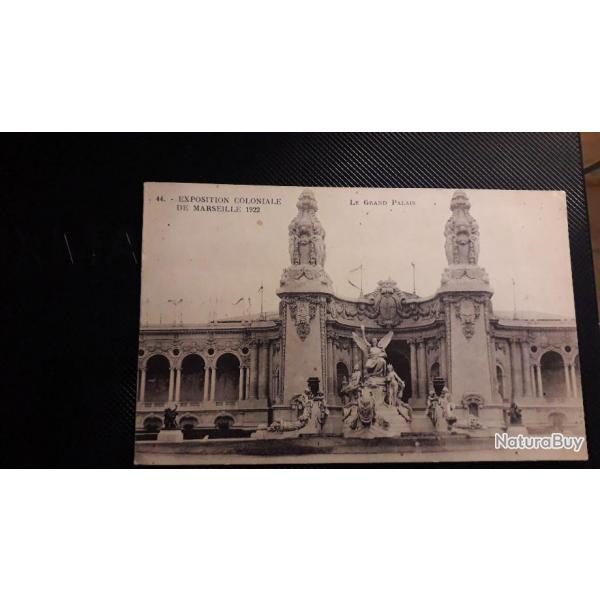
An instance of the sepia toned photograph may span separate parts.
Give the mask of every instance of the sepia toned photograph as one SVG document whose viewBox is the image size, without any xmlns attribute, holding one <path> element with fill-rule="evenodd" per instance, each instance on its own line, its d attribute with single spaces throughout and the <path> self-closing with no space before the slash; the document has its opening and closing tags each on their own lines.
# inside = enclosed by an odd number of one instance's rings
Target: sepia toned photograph
<svg viewBox="0 0 600 600">
<path fill-rule="evenodd" d="M 146 183 L 144 189 L 141 302 L 135 458 L 140 465 L 211 465 L 377 463 L 461 461 L 586 460 L 587 454 L 567 224 L 566 195 L 561 191 L 528 191 L 242 186 L 207 184 Z"/>
</svg>

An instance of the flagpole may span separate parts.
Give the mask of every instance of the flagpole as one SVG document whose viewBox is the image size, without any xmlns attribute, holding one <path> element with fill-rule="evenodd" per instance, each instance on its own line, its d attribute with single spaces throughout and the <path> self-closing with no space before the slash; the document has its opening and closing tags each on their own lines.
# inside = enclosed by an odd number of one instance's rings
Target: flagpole
<svg viewBox="0 0 600 600">
<path fill-rule="evenodd" d="M 261 282 L 260 292 L 261 294 L 261 308 L 260 310 L 261 320 L 264 320 L 263 301 L 264 293 L 263 282 Z"/>
<path fill-rule="evenodd" d="M 361 263 L 360 272 L 361 277 L 360 290 L 360 295 L 362 298 L 363 294 L 363 266 Z"/>
<path fill-rule="evenodd" d="M 416 295 L 416 284 L 415 267 L 415 263 L 413 262 L 411 262 L 413 274 L 413 294 Z"/>
<path fill-rule="evenodd" d="M 516 279 L 512 278 L 513 296 L 513 318 L 516 319 L 517 317 L 516 293 L 516 287 L 515 280 Z"/>
</svg>

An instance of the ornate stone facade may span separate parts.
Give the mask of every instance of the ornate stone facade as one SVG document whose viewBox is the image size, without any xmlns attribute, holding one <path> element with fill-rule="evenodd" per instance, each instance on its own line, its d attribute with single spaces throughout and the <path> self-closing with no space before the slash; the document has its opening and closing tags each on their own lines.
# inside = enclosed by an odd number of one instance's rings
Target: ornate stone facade
<svg viewBox="0 0 600 600">
<path fill-rule="evenodd" d="M 414 422 L 424 417 L 434 380 L 444 380 L 456 406 L 456 416 L 491 427 L 502 426 L 507 405 L 518 401 L 524 425 L 540 429 L 560 422 L 566 426 L 582 423 L 581 392 L 575 321 L 542 315 L 510 315 L 494 312 L 489 277 L 479 262 L 480 235 L 467 194 L 457 190 L 450 200 L 451 215 L 444 230 L 445 245 L 431 251 L 445 252 L 448 264 L 436 294 L 424 298 L 401 290 L 392 279 L 380 280 L 375 290 L 353 300 L 336 296 L 326 266 L 325 230 L 317 217 L 317 200 L 311 191 L 303 191 L 297 202 L 298 213 L 289 225 L 289 264 L 283 267 L 279 290 L 279 312 L 258 317 L 223 320 L 194 326 L 144 326 L 140 334 L 137 427 L 140 432 L 161 426 L 164 407 L 174 402 L 180 406 L 180 423 L 203 434 L 221 427 L 250 432 L 278 423 L 290 423 L 298 419 L 291 400 L 304 393 L 307 377 L 317 378 L 329 413 L 322 432 L 341 435 L 343 392 L 354 373 L 368 373 L 368 362 L 355 339 L 364 327 L 365 340 L 380 339 L 390 332 L 386 349 L 387 359 L 404 384 L 402 400 L 413 410 Z"/>
</svg>

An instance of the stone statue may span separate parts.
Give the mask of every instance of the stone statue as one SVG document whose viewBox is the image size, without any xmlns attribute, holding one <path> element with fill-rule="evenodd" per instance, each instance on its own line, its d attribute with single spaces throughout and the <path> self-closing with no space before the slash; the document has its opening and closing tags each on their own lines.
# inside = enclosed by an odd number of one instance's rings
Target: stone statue
<svg viewBox="0 0 600 600">
<path fill-rule="evenodd" d="M 444 418 L 446 421 L 448 426 L 448 430 L 452 432 L 457 420 L 455 413 L 455 405 L 450 394 L 448 387 L 444 386 L 441 393 L 440 398 L 440 402 L 442 409 Z"/>
<path fill-rule="evenodd" d="M 324 393 L 319 391 L 313 397 L 313 405 L 316 405 L 317 410 L 316 421 L 321 429 L 324 425 L 326 420 L 329 414 L 329 409 L 327 405 Z"/>
<path fill-rule="evenodd" d="M 300 195 L 296 205 L 299 211 L 288 226 L 288 247 L 290 259 L 290 265 L 284 268 L 280 281 L 281 288 L 297 291 L 302 287 L 301 291 L 332 291 L 332 281 L 325 271 L 324 267 L 326 258 L 325 231 L 316 215 L 318 208 L 316 199 L 312 191 L 304 190 Z"/>
<path fill-rule="evenodd" d="M 306 190 L 301 194 L 297 203 L 298 213 L 288 227 L 290 261 L 292 265 L 310 265 L 323 267 L 325 263 L 325 232 L 316 215 L 318 208 L 312 191 Z"/>
<path fill-rule="evenodd" d="M 368 377 L 385 377 L 386 373 L 387 355 L 385 351 L 393 336 L 393 331 L 391 330 L 378 341 L 374 336 L 370 344 L 366 338 L 364 326 L 361 327 L 362 334 L 362 338 L 352 331 L 352 336 L 354 340 L 363 353 L 367 360 L 365 365 Z"/>
<path fill-rule="evenodd" d="M 466 265 L 477 265 L 479 254 L 479 228 L 477 223 L 473 217 L 469 214 L 470 204 L 468 198 L 464 192 L 458 191 L 453 194 L 451 205 L 452 215 L 447 221 L 444 232 L 446 239 L 445 247 L 446 257 L 449 265 L 457 264 Z"/>
<path fill-rule="evenodd" d="M 426 414 L 431 421 L 435 429 L 439 431 L 443 430 L 444 412 L 441 402 L 441 398 L 436 394 L 434 389 L 431 386 L 427 399 L 426 410 Z"/>
<path fill-rule="evenodd" d="M 323 426 L 329 414 L 329 410 L 323 393 L 318 391 L 315 394 L 309 387 L 301 394 L 294 395 L 291 400 L 291 405 L 297 412 L 296 419 L 288 421 L 284 420 L 277 420 L 267 427 L 267 431 L 273 433 L 280 433 L 300 430 L 304 430 L 303 433 L 318 433 Z"/>
<path fill-rule="evenodd" d="M 405 383 L 395 371 L 393 365 L 387 364 L 387 371 L 386 382 L 387 388 L 386 401 L 390 406 L 394 406 L 397 410 L 398 414 L 404 418 L 407 423 L 412 422 L 412 408 L 408 403 L 403 401 L 402 399 L 405 387 Z"/>
<path fill-rule="evenodd" d="M 177 421 L 177 405 L 175 405 L 173 409 L 167 408 L 164 409 L 164 430 L 175 430 L 179 429 Z"/>
<path fill-rule="evenodd" d="M 522 425 L 522 411 L 515 401 L 512 402 L 508 410 L 508 414 L 509 420 L 510 425 Z"/>
<path fill-rule="evenodd" d="M 350 428 L 354 430 L 368 428 L 374 423 L 376 415 L 375 395 L 370 387 L 362 387 L 357 395 L 356 404 L 356 410 L 353 412 L 354 418 L 350 423 Z"/>
<path fill-rule="evenodd" d="M 433 423 L 435 427 L 436 423 L 436 419 L 437 415 L 435 409 L 436 404 L 438 401 L 438 397 L 433 389 L 434 388 L 430 388 L 426 401 L 426 414 L 430 419 Z"/>
<path fill-rule="evenodd" d="M 359 364 L 355 364 L 354 369 L 349 381 L 344 384 L 342 381 L 341 394 L 347 399 L 346 402 L 356 400 L 356 397 L 360 389 L 362 380 L 362 376 L 361 369 Z"/>
<path fill-rule="evenodd" d="M 362 372 L 359 364 L 357 362 L 354 367 L 350 380 L 342 383 L 341 391 L 344 408 L 343 409 L 343 421 L 350 419 L 349 423 L 352 423 L 356 417 L 358 398 L 361 392 L 362 382 Z"/>
<path fill-rule="evenodd" d="M 387 390 L 386 397 L 386 403 L 391 406 L 396 406 L 398 400 L 401 399 L 405 388 L 405 383 L 395 371 L 392 363 L 387 364 L 386 386 Z"/>
<path fill-rule="evenodd" d="M 348 379 L 344 374 L 338 388 L 338 392 L 342 400 L 342 404 L 344 405 L 348 402 L 348 397 L 345 391 L 348 385 Z"/>
<path fill-rule="evenodd" d="M 276 420 L 267 428 L 267 431 L 274 432 L 294 431 L 305 427 L 312 413 L 312 393 L 307 389 L 304 393 L 294 395 L 291 400 L 290 404 L 297 412 L 297 419 L 292 421 Z"/>
<path fill-rule="evenodd" d="M 444 231 L 445 239 L 445 250 L 448 266 L 444 269 L 441 279 L 441 287 L 447 291 L 471 291 L 475 288 L 485 291 L 491 291 L 489 284 L 489 277 L 484 268 L 478 265 L 480 247 L 479 234 L 479 227 L 476 221 L 469 212 L 471 205 L 467 195 L 461 191 L 455 191 L 452 197 L 450 207 L 452 214 L 446 223 Z"/>
<path fill-rule="evenodd" d="M 310 260 L 310 264 L 324 266 L 326 255 L 326 249 L 324 240 L 325 236 L 325 233 L 322 227 L 318 224 L 313 226 L 313 233 L 311 237 L 312 247 L 312 252 Z"/>
</svg>

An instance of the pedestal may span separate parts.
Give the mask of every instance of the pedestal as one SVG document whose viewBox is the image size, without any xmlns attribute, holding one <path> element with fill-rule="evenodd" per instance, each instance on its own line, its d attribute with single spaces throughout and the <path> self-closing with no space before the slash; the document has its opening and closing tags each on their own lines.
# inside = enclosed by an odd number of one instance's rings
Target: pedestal
<svg viewBox="0 0 600 600">
<path fill-rule="evenodd" d="M 359 418 L 357 421 L 357 413 L 353 412 L 344 423 L 343 437 L 367 439 L 397 437 L 412 432 L 411 424 L 399 413 L 397 407 L 385 404 L 385 385 L 381 378 L 371 377 L 362 391 L 363 396 L 372 397 L 374 404 L 374 418 L 370 425 L 362 424 Z M 356 422 L 356 428 L 352 429 L 349 424 Z"/>
<path fill-rule="evenodd" d="M 164 429 L 159 432 L 157 439 L 158 442 L 170 443 L 174 443 L 183 442 L 183 433 L 180 429 L 172 430 L 164 430 Z"/>
<path fill-rule="evenodd" d="M 329 414 L 322 428 L 321 435 L 341 435 L 343 430 L 343 407 L 340 405 L 331 405 L 333 406 L 328 406 Z"/>
<path fill-rule="evenodd" d="M 326 296 L 321 294 L 300 294 L 290 295 L 279 292 L 283 305 L 282 315 L 284 323 L 284 337 L 282 341 L 285 349 L 283 367 L 283 404 L 289 403 L 294 395 L 302 393 L 306 390 L 308 378 L 318 378 L 321 391 L 326 392 L 327 375 L 326 370 L 326 347 L 325 340 Z"/>
<path fill-rule="evenodd" d="M 462 269 L 463 276 L 460 278 L 461 269 L 446 269 L 454 276 L 444 283 L 440 289 L 440 296 L 446 309 L 446 333 L 448 341 L 449 364 L 448 382 L 455 404 L 467 406 L 471 402 L 476 402 L 479 406 L 487 404 L 493 400 L 492 385 L 493 366 L 491 362 L 489 336 L 488 332 L 491 291 L 485 279 L 474 279 L 481 269 Z"/>
</svg>

